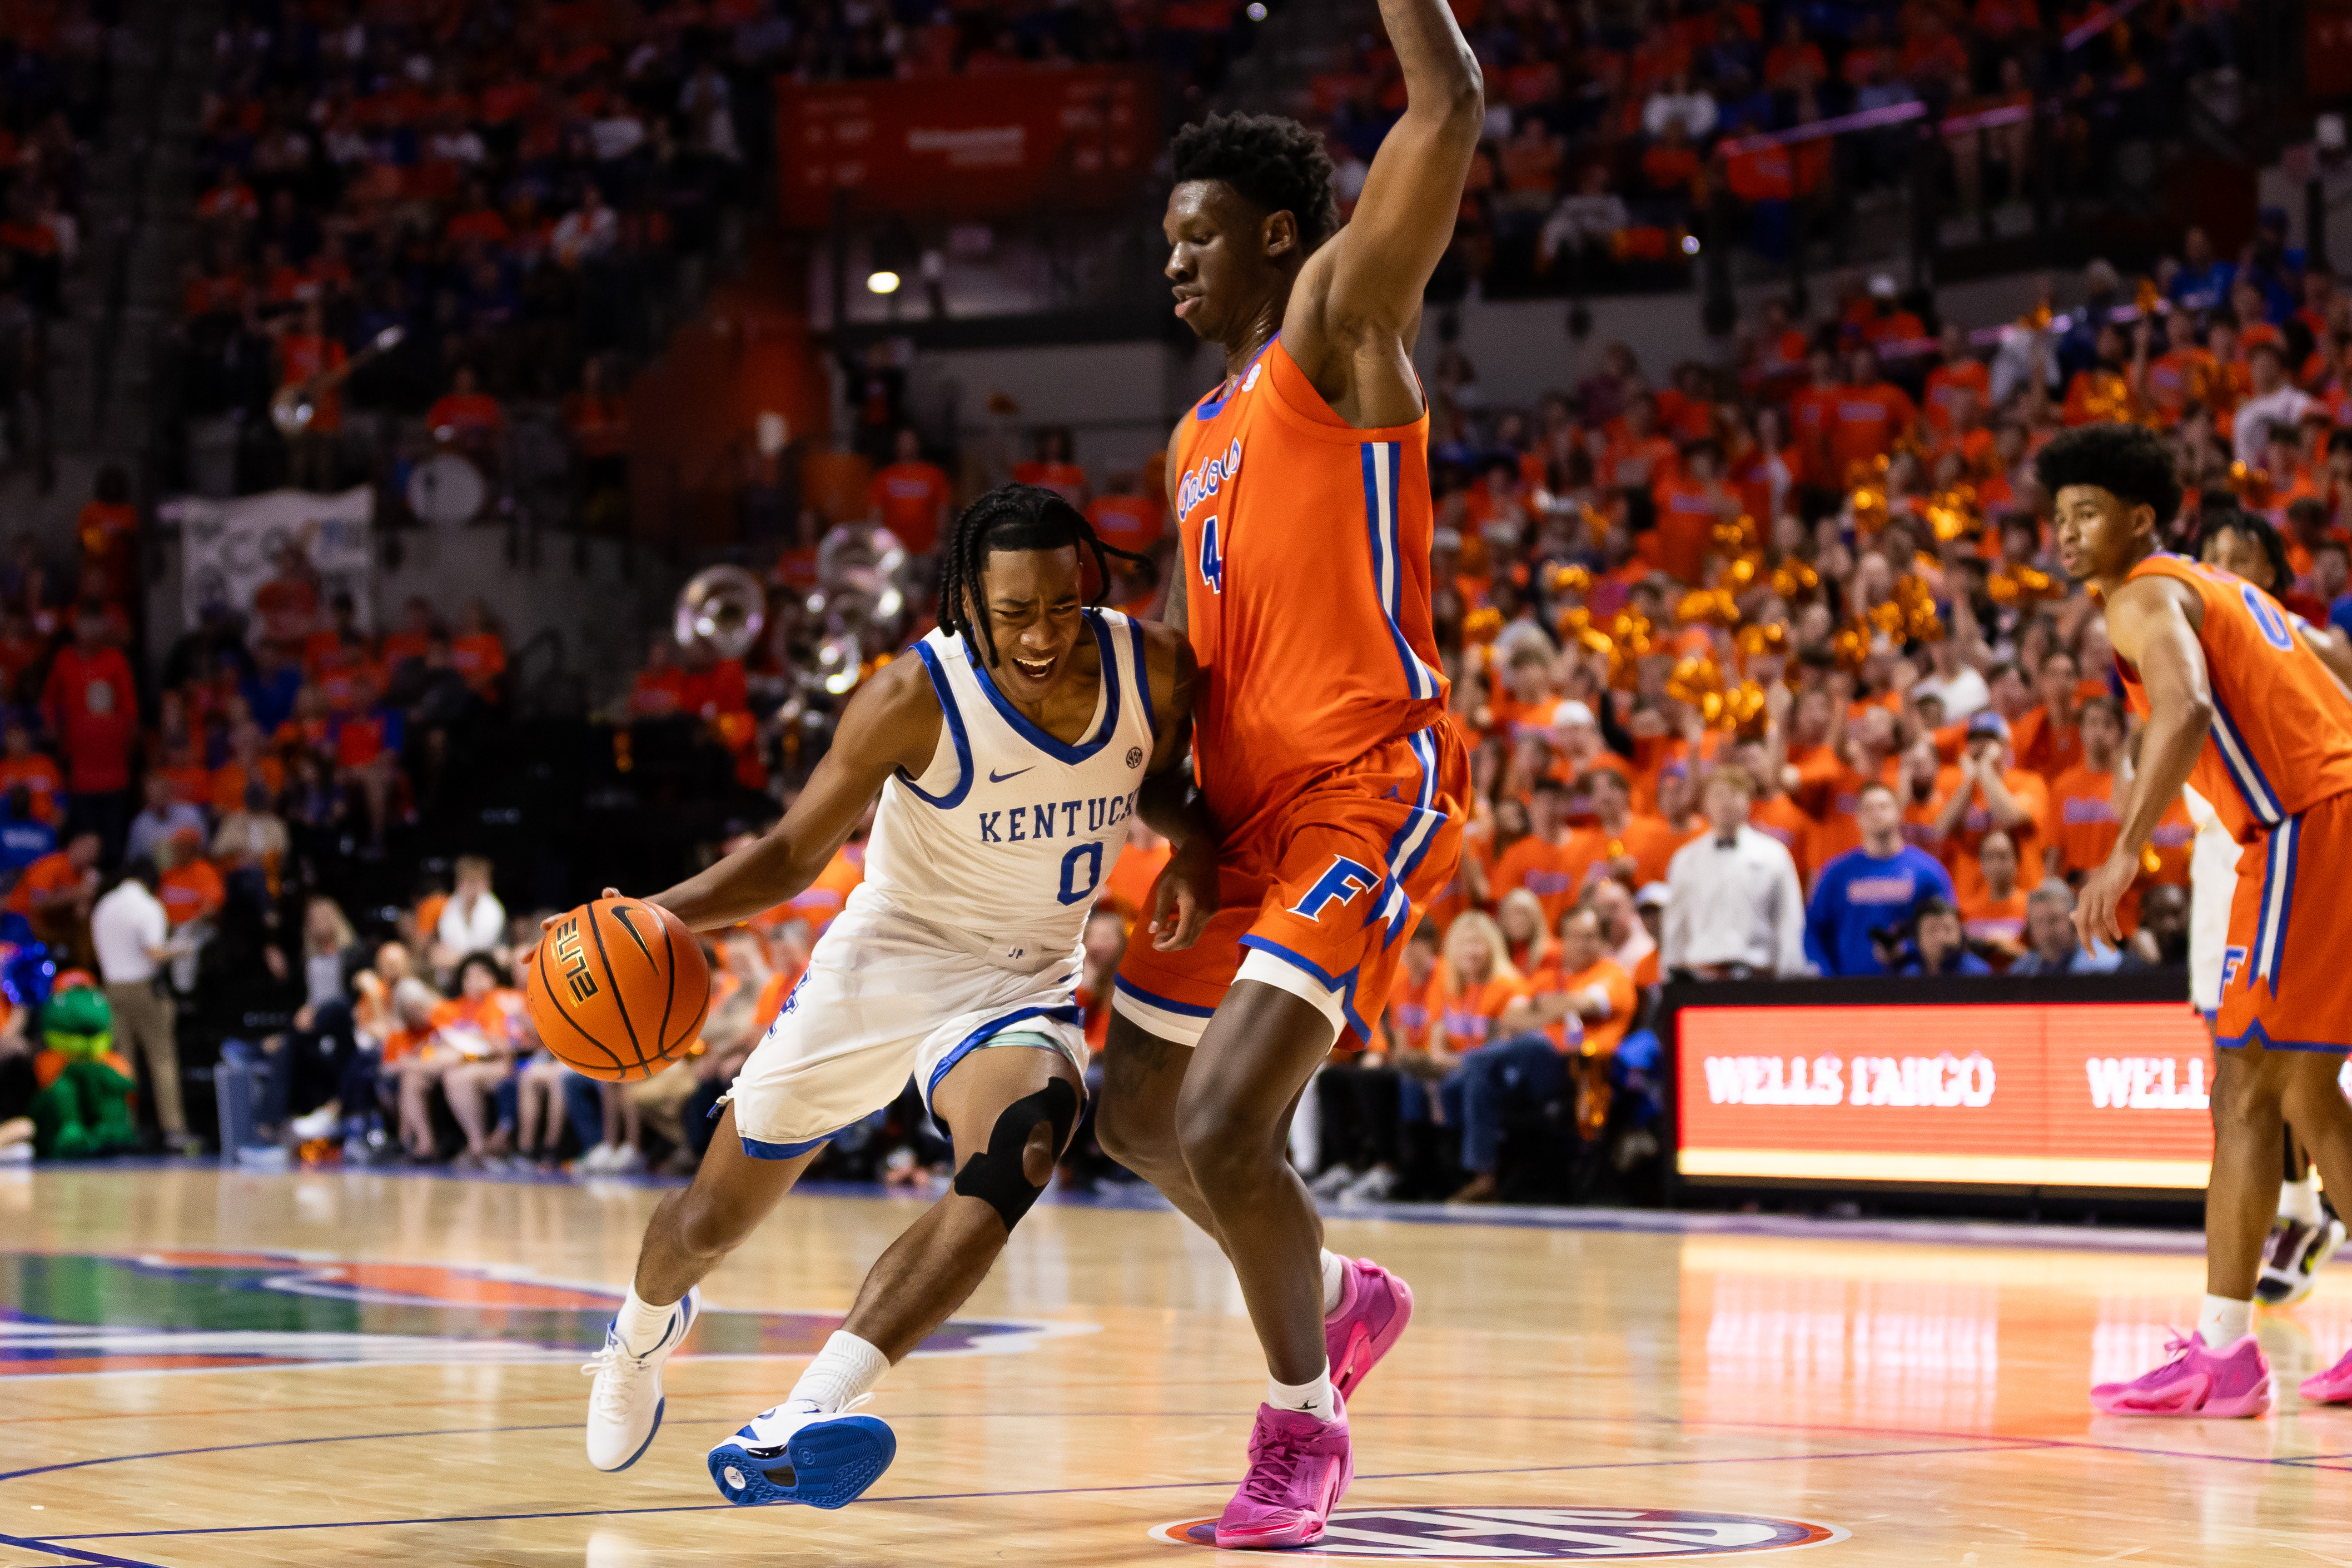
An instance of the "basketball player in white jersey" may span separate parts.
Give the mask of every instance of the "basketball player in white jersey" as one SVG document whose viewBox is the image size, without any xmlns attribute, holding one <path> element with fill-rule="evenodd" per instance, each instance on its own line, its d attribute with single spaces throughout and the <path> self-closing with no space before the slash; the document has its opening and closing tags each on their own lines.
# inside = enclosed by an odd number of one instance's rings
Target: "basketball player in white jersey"
<svg viewBox="0 0 2352 1568">
<path fill-rule="evenodd" d="M 631 1289 L 594 1362 L 586 1448 L 596 1469 L 625 1469 L 647 1448 L 662 1418 L 661 1368 L 700 1310 L 697 1282 L 750 1235 L 835 1133 L 892 1103 L 910 1075 L 956 1147 L 954 1186 L 875 1263 L 846 1320 L 782 1401 L 711 1449 L 708 1469 L 728 1501 L 843 1507 L 870 1486 L 895 1456 L 895 1437 L 879 1419 L 852 1413 L 881 1377 L 969 1297 L 1047 1181 L 1079 1118 L 1087 1047 L 1076 997 L 1085 923 L 1152 775 L 1154 798 L 1181 802 L 1194 664 L 1184 634 L 1085 603 L 1085 568 L 1108 581 L 1103 547 L 1080 514 L 1053 491 L 1011 485 L 987 494 L 959 519 L 942 554 L 940 627 L 877 674 L 848 706 L 831 747 L 781 823 L 761 840 L 653 899 L 698 931 L 717 930 L 776 907 L 812 883 L 879 793 L 862 883 L 815 946 L 807 970 L 733 1083 L 709 1150 L 690 1188 L 664 1199 L 648 1226 Z M 1152 896 L 1156 944 L 1187 946 L 1215 905 L 1214 840 L 1190 807 L 1147 805 L 1177 848 Z"/>
<path fill-rule="evenodd" d="M 2322 1207 L 2318 1179 L 2310 1158 L 2288 1128 L 2283 1140 L 2283 1179 L 2276 1219 L 2265 1242 L 2255 1299 L 2280 1308 L 2298 1303 L 2315 1289 L 2316 1276 L 2346 1239 L 2346 1227 Z M 2193 789 L 2184 787 L 2183 800 L 2198 830 L 2191 860 L 2190 976 L 2193 1005 L 2210 1022 L 2220 1009 L 2230 915 L 2241 850 L 2210 806 Z M 2282 534 L 2265 517 L 2226 507 L 2209 510 L 2200 534 L 2198 558 L 2277 596 L 2294 582 Z M 2342 633 L 2288 612 L 2294 632 L 2347 689 L 2352 689 L 2352 651 Z"/>
</svg>

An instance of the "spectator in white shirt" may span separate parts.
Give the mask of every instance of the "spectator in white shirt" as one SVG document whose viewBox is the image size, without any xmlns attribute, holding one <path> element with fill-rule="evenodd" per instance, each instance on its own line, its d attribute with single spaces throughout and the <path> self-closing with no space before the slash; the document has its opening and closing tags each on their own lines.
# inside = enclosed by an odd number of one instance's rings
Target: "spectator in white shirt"
<svg viewBox="0 0 2352 1568">
<path fill-rule="evenodd" d="M 434 936 L 434 966 L 436 970 L 453 970 L 465 956 L 476 953 L 498 953 L 505 935 L 506 913 L 491 887 L 493 867 L 487 858 L 466 855 L 455 863 L 455 889 L 444 906 Z"/>
<path fill-rule="evenodd" d="M 1686 971 L 1706 978 L 1801 975 L 1807 971 L 1803 945 L 1805 907 L 1793 859 L 1782 843 L 1748 825 L 1756 785 L 1742 769 L 1726 767 L 1708 780 L 1702 806 L 1711 831 L 1677 850 L 1668 867 L 1670 897 L 1659 949 L 1662 972 Z"/>
<path fill-rule="evenodd" d="M 141 855 L 129 861 L 117 885 L 98 901 L 91 912 L 91 936 L 105 992 L 115 1019 L 117 1042 L 126 1056 L 147 1062 L 150 1092 L 166 1145 L 176 1153 L 195 1154 L 203 1145 L 187 1132 L 182 1103 L 173 1001 L 157 988 L 161 966 L 194 948 L 191 944 L 169 938 L 167 915 L 156 893 L 161 879 L 154 862 Z"/>
<path fill-rule="evenodd" d="M 606 205 L 598 188 L 592 183 L 585 187 L 580 205 L 557 222 L 551 235 L 551 246 L 559 263 L 567 267 L 575 267 L 601 257 L 616 246 L 619 236 L 618 216 Z"/>
<path fill-rule="evenodd" d="M 1538 239 L 1538 265 L 1548 270 L 1562 251 L 1579 255 L 1591 251 L 1605 253 L 1612 236 L 1631 226 L 1631 214 L 1622 198 L 1607 190 L 1608 170 L 1595 163 L 1585 169 L 1578 193 L 1562 199 L 1545 224 Z"/>
<path fill-rule="evenodd" d="M 1651 137 L 1663 138 L 1670 127 L 1679 125 L 1693 141 L 1702 141 L 1717 127 L 1719 108 L 1708 91 L 1692 85 L 1687 72 L 1677 73 L 1646 99 L 1643 115 L 1643 129 Z"/>
<path fill-rule="evenodd" d="M 2261 465 L 2271 432 L 2275 426 L 2293 434 L 2305 412 L 2317 401 L 2298 389 L 2287 378 L 2283 352 L 2278 344 L 2266 340 L 2253 344 L 2246 352 L 2252 394 L 2235 410 L 2232 437 L 2234 457 L 2252 468 Z"/>
</svg>

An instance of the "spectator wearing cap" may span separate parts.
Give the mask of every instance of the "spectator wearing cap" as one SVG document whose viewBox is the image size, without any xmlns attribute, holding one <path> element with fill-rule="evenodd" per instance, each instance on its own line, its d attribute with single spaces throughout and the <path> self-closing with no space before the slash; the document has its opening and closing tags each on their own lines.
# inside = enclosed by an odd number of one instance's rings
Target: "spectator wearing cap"
<svg viewBox="0 0 2352 1568">
<path fill-rule="evenodd" d="M 2015 842 L 2021 865 L 2038 869 L 2042 852 L 2040 827 L 2049 810 L 2048 786 L 2040 775 L 2015 766 L 2010 744 L 2011 728 L 1998 713 L 1984 710 L 1970 719 L 1959 760 L 1938 775 L 1935 820 L 1927 827 L 1926 837 L 1948 865 L 1958 865 L 1961 882 L 1969 879 L 1982 836 L 1996 828 L 2007 832 Z"/>
<path fill-rule="evenodd" d="M 1659 938 L 1661 968 L 1667 974 L 1686 973 L 1711 979 L 1805 973 L 1805 908 L 1793 858 L 1780 841 L 1748 825 L 1756 786 L 1743 769 L 1725 767 L 1710 777 L 1702 800 L 1709 831 L 1675 852 L 1669 866 L 1664 925 Z"/>
<path fill-rule="evenodd" d="M 143 784 L 144 805 L 129 825 L 125 847 L 126 857 L 157 858 L 157 850 L 183 829 L 193 830 L 201 837 L 206 823 L 198 807 L 175 799 L 170 779 L 159 771 L 149 773 Z"/>
<path fill-rule="evenodd" d="M 1623 759 L 1608 751 L 1593 708 L 1582 700 L 1569 699 L 1559 702 L 1552 709 L 1546 736 L 1559 758 L 1552 769 L 1552 776 L 1570 785 L 1594 768 L 1612 768 L 1622 773 L 1628 770 Z"/>
<path fill-rule="evenodd" d="M 2074 893 L 2064 883 L 2054 878 L 2043 882 L 2028 896 L 2026 924 L 2027 953 L 2008 969 L 2009 975 L 2022 977 L 2109 973 L 2120 967 L 2120 954 L 2103 944 L 2084 947 L 2074 920 Z"/>
<path fill-rule="evenodd" d="M 1862 788 L 1856 808 L 1862 845 L 1822 866 L 1807 914 L 1806 956 L 1826 976 L 1870 976 L 1887 972 L 1879 954 L 1879 936 L 1910 925 L 1920 905 L 1928 898 L 1953 899 L 1952 881 L 1939 860 L 1903 841 L 1901 807 L 1892 788 L 1875 781 Z"/>
<path fill-rule="evenodd" d="M 1954 976 L 1982 976 L 1993 973 L 1990 966 L 1968 950 L 1962 919 L 1956 904 L 1941 897 L 1925 900 L 1917 909 L 1914 939 L 1915 956 L 1898 971 L 1902 976 L 1929 977 Z"/>
</svg>

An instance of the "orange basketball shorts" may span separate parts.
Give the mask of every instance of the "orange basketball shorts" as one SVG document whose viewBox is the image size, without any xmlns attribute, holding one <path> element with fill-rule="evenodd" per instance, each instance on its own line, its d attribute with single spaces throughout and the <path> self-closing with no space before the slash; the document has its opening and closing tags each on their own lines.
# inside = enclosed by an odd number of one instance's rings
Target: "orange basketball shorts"
<svg viewBox="0 0 2352 1568">
<path fill-rule="evenodd" d="M 1153 1035 L 1184 1045 L 1196 1045 L 1216 1007 L 1237 977 L 1265 980 L 1302 997 L 1361 1041 L 1375 1041 L 1373 1025 L 1390 992 L 1418 910 L 1437 897 L 1454 875 L 1470 787 L 1467 752 L 1453 722 L 1444 719 L 1408 737 L 1391 741 L 1314 781 L 1246 839 L 1224 845 L 1220 861 L 1220 908 L 1191 949 L 1161 953 L 1139 931 L 1119 967 L 1114 1009 Z"/>
<path fill-rule="evenodd" d="M 2352 1051 L 2352 898 L 2345 897 L 2343 878 L 2352 864 L 2352 793 L 2320 801 L 2284 821 L 2242 852 L 2223 961 L 2221 1005 L 2212 1028 L 2217 1047 L 2333 1051 Z"/>
</svg>

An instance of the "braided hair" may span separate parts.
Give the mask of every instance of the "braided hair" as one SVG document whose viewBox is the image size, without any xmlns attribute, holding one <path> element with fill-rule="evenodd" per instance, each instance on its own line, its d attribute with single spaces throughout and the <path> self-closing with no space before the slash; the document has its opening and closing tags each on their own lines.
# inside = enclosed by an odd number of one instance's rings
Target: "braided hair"
<svg viewBox="0 0 2352 1568">
<path fill-rule="evenodd" d="M 989 552 L 1076 549 L 1093 556 L 1101 584 L 1107 589 L 1111 580 L 1108 556 L 1149 566 L 1148 558 L 1104 543 L 1082 513 L 1060 494 L 1041 486 L 1010 483 L 989 491 L 972 503 L 956 520 L 940 552 L 941 571 L 937 618 L 941 630 L 961 634 L 992 666 L 999 663 L 988 607 L 980 585 Z"/>
</svg>

